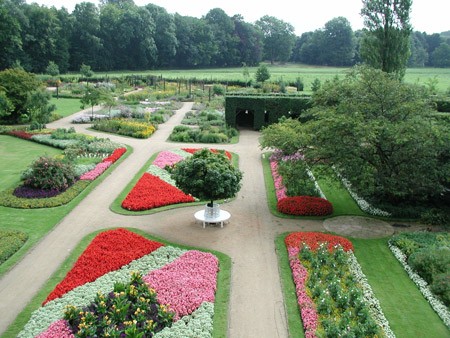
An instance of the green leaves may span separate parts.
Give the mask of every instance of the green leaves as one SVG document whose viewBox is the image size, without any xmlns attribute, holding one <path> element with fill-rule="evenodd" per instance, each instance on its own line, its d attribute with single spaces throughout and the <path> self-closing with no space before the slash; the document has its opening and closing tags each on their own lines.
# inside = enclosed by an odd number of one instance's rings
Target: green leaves
<svg viewBox="0 0 450 338">
<path fill-rule="evenodd" d="M 240 182 L 242 178 L 242 172 L 237 168 L 235 168 L 225 155 L 220 153 L 215 154 L 206 148 L 196 152 L 190 157 L 178 163 L 174 168 L 172 173 L 172 177 L 176 182 L 177 186 L 183 191 L 203 200 L 213 200 L 233 197 L 239 191 L 241 186 Z"/>
</svg>

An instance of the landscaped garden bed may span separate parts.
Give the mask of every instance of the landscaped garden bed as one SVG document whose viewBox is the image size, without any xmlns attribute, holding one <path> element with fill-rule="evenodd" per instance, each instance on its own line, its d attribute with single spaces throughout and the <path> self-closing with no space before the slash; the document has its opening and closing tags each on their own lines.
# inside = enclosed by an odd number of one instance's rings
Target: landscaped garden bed
<svg viewBox="0 0 450 338">
<path fill-rule="evenodd" d="M 353 246 L 350 241 L 342 237 L 320 233 L 296 232 L 285 236 L 285 243 L 294 282 L 304 330 L 306 337 L 329 336 L 335 336 L 394 337 L 378 301 L 375 297 L 368 282 L 352 252 Z"/>
<path fill-rule="evenodd" d="M 217 287 L 224 279 L 223 275 L 228 273 L 227 263 L 221 254 L 221 261 L 213 254 L 196 250 L 184 249 L 146 238 L 124 229 L 116 229 L 103 232 L 97 235 L 81 255 L 66 276 L 53 290 L 40 308 L 34 311 L 18 337 L 68 337 L 79 336 L 118 336 L 122 333 L 132 337 L 141 334 L 158 333 L 153 337 L 170 337 L 193 336 L 212 337 L 214 326 L 227 318 L 216 317 L 215 313 L 223 313 L 222 304 L 215 309 L 216 296 L 220 293 L 222 298 L 224 292 Z"/>
<path fill-rule="evenodd" d="M 186 203 L 191 203 L 196 201 L 195 197 L 187 194 L 177 187 L 175 182 L 170 175 L 170 168 L 199 150 L 198 148 L 183 148 L 160 152 L 148 167 L 146 171 L 135 184 L 121 203 L 122 208 L 131 211 L 138 211 L 149 210 L 160 207 Z M 224 152 L 227 157 L 231 160 L 232 156 L 229 152 Z M 218 152 L 214 149 L 211 149 L 212 152 Z"/>
<path fill-rule="evenodd" d="M 201 110 L 194 110 L 186 113 L 181 125 L 174 128 L 169 138 L 170 141 L 192 143 L 230 143 L 233 138 L 237 137 L 238 133 L 236 129 L 227 126 L 225 122 L 225 115 L 223 111 L 202 108 Z"/>
<path fill-rule="evenodd" d="M 21 131 L 11 131 L 9 135 L 63 149 L 63 155 L 58 157 L 43 156 L 34 161 L 30 167 L 22 173 L 22 183 L 14 188 L 8 189 L 0 193 L 0 205 L 17 208 L 40 208 L 60 206 L 68 203 L 87 187 L 90 181 L 94 180 L 112 165 L 126 152 L 126 148 L 119 144 L 108 140 L 90 137 L 78 134 L 73 130 L 59 129 L 54 131 L 46 131 L 45 133 Z"/>
</svg>

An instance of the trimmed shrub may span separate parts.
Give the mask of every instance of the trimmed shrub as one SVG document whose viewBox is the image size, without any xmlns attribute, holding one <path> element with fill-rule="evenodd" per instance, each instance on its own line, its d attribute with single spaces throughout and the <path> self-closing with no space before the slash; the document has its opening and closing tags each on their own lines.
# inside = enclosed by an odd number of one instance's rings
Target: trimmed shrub
<svg viewBox="0 0 450 338">
<path fill-rule="evenodd" d="M 277 210 L 282 213 L 290 215 L 305 216 L 324 216 L 329 215 L 333 213 L 333 208 L 332 204 L 328 201 L 324 199 L 319 197 L 305 196 L 294 196 L 284 198 L 278 201 L 277 206 Z"/>
<path fill-rule="evenodd" d="M 73 166 L 70 164 L 61 160 L 49 157 L 43 156 L 35 161 L 31 166 L 31 171 L 28 170 L 24 178 L 24 186 L 38 189 L 64 191 L 76 182 L 76 175 Z"/>
<path fill-rule="evenodd" d="M 113 119 L 109 120 L 103 119 L 105 120 L 98 120 L 94 123 L 92 127 L 97 130 L 114 133 L 121 135 L 129 136 L 137 138 L 147 138 L 151 136 L 155 132 L 156 128 L 152 124 L 144 122 L 139 122 L 130 120 L 122 119 Z"/>
</svg>

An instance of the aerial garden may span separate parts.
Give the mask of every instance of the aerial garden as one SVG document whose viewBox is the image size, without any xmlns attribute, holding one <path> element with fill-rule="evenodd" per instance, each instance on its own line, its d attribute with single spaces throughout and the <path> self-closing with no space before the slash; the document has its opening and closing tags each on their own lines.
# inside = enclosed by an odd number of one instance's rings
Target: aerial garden
<svg viewBox="0 0 450 338">
<path fill-rule="evenodd" d="M 383 149 L 383 156 L 393 155 L 388 143 L 376 143 L 380 134 L 384 140 L 393 140 L 398 130 L 385 130 L 374 122 L 370 126 L 375 132 L 359 143 L 353 135 L 364 135 L 364 129 L 354 129 L 355 133 L 336 135 L 337 131 L 316 122 L 333 118 L 325 111 L 350 112 L 356 103 L 353 98 L 331 107 L 326 92 L 344 86 L 359 88 L 350 78 L 348 82 L 330 83 L 330 87 L 318 92 L 316 98 L 322 109 L 310 110 L 311 118 L 305 123 L 285 119 L 262 130 L 261 147 L 268 150 L 262 156 L 269 210 L 280 218 L 317 219 L 346 215 L 366 216 L 401 223 L 420 220 L 434 228 L 428 232 L 402 232 L 392 237 L 373 240 L 352 238 L 317 232 L 294 232 L 282 234 L 276 240 L 290 335 L 310 337 L 377 337 L 446 336 L 450 327 L 449 264 L 450 237 L 446 229 L 448 211 L 443 200 L 431 194 L 439 184 L 446 186 L 445 175 L 439 171 L 432 172 L 437 181 L 424 180 L 418 191 L 411 188 L 412 176 L 407 187 L 398 184 L 390 191 L 393 180 L 384 180 L 375 166 L 364 167 L 361 154 L 373 154 L 369 162 L 379 163 L 376 150 Z M 120 228 L 96 232 L 86 237 L 5 334 L 5 336 L 34 337 L 150 336 L 159 337 L 226 337 L 227 321 L 231 266 L 230 258 L 220 253 L 178 245 L 133 229 Z M 1 177 L 4 189 L 0 195 L 2 218 L 1 240 L 0 273 L 5 274 L 96 186 L 128 156 L 132 149 L 121 143 L 76 133 L 74 129 L 18 128 L 5 127 L 2 136 L 2 153 L 6 154 Z M 184 161 L 201 156 L 216 156 L 231 166 L 238 167 L 238 154 L 216 150 L 213 143 L 237 142 L 237 133 L 224 125 L 219 87 L 211 101 L 207 90 L 187 87 L 197 104 L 170 137 L 168 150 L 155 153 L 116 199 L 110 209 L 124 215 L 142 215 L 190 205 L 207 203 L 208 199 L 184 189 L 176 173 Z M 136 138 L 151 138 L 158 125 L 167 121 L 180 106 L 180 84 L 165 83 L 163 88 L 147 87 L 140 91 L 121 97 L 120 104 L 108 106 L 107 100 L 102 101 L 103 109 L 74 119 L 72 123 L 88 123 L 96 130 Z M 410 152 L 413 147 L 417 156 L 427 156 L 427 166 L 421 165 L 420 170 L 431 172 L 433 164 L 442 164 L 443 149 L 431 143 L 425 145 L 439 155 L 434 158 L 417 145 L 394 139 L 398 157 L 388 159 L 399 168 L 388 174 L 404 174 L 408 167 L 402 167 L 407 156 L 417 165 Z M 372 123 L 355 113 L 352 120 L 341 119 L 333 121 L 348 129 L 358 124 L 353 121 Z M 412 123 L 400 127 L 418 134 Z M 206 142 L 204 149 L 190 146 L 189 142 L 201 143 Z M 419 136 L 438 136 L 422 128 Z M 237 181 L 231 184 L 238 187 L 241 174 L 236 172 Z M 238 188 L 230 196 L 219 198 L 224 201 L 236 195 Z M 405 90 L 402 94 L 410 100 L 413 96 Z M 354 78 L 365 78 L 364 70 Z M 284 135 L 297 135 L 288 141 Z M 430 198 L 418 200 L 420 194 Z M 8 170 L 14 162 L 14 171 Z"/>
</svg>

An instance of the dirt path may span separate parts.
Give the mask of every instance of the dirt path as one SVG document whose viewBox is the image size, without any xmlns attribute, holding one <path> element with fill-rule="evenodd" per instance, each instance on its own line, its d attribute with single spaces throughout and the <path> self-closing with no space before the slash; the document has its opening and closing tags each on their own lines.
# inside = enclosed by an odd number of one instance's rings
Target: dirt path
<svg viewBox="0 0 450 338">
<path fill-rule="evenodd" d="M 4 332 L 8 326 L 66 258 L 82 238 L 93 231 L 113 227 L 135 227 L 177 243 L 217 250 L 225 253 L 232 258 L 232 277 L 230 301 L 228 337 L 288 337 L 288 333 L 274 241 L 278 234 L 288 231 L 326 231 L 321 221 L 280 219 L 270 214 L 267 205 L 258 139 L 259 132 L 247 130 L 241 131 L 239 143 L 234 145 L 189 145 L 189 147 L 216 147 L 236 152 L 240 157 L 239 167 L 244 173 L 242 189 L 235 200 L 223 205 L 223 209 L 230 212 L 232 216 L 229 223 L 222 228 L 210 226 L 204 229 L 194 219 L 193 214 L 202 207 L 187 207 L 145 216 L 127 216 L 115 214 L 108 207 L 151 156 L 157 152 L 181 147 L 183 145 L 166 141 L 173 127 L 179 124 L 185 113 L 192 108 L 192 103 L 185 103 L 169 121 L 159 126 L 158 130 L 149 140 L 140 140 L 99 133 L 87 130 L 85 125 L 70 125 L 73 116 L 51 123 L 50 128 L 74 126 L 80 132 L 108 137 L 133 147 L 133 153 L 123 162 L 100 184 L 0 281 L 0 332 Z"/>
</svg>

